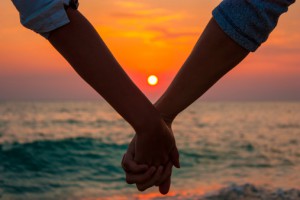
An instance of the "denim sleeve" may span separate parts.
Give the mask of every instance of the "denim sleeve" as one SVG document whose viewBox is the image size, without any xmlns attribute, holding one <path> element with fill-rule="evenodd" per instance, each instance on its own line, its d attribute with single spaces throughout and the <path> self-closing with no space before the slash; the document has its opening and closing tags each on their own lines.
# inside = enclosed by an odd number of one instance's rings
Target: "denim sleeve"
<svg viewBox="0 0 300 200">
<path fill-rule="evenodd" d="M 11 0 L 19 12 L 21 24 L 27 28 L 32 30 L 42 35 L 47 38 L 49 36 L 49 32 L 58 28 L 68 23 L 69 23 L 69 19 L 66 13 L 64 6 L 69 4 L 75 1 L 67 0 Z"/>
<path fill-rule="evenodd" d="M 213 16 L 216 21 L 221 28 L 227 35 L 244 48 L 250 51 L 254 52 L 262 43 L 266 41 L 268 37 L 271 32 L 276 26 L 279 18 L 281 14 L 287 12 L 289 6 L 295 2 L 295 0 L 223 0 L 213 11 Z"/>
</svg>

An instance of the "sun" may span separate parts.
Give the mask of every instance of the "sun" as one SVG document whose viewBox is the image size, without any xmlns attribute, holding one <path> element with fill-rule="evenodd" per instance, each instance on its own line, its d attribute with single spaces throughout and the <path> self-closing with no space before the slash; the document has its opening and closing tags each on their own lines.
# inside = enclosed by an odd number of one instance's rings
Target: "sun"
<svg viewBox="0 0 300 200">
<path fill-rule="evenodd" d="M 148 80 L 147 80 L 149 85 L 153 86 L 157 85 L 158 81 L 158 77 L 154 75 L 150 75 L 148 78 Z"/>
</svg>

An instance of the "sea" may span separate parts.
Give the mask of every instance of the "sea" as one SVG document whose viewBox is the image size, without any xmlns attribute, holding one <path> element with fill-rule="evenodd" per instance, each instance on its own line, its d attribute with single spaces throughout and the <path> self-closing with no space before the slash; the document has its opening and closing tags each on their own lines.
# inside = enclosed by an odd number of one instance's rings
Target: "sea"
<svg viewBox="0 0 300 200">
<path fill-rule="evenodd" d="M 180 154 L 181 168 L 173 170 L 171 190 L 167 196 L 163 196 L 158 193 L 157 186 L 144 192 L 139 192 L 134 185 L 128 185 L 125 181 L 124 173 L 120 165 L 121 159 L 134 133 L 129 124 L 104 101 L 47 101 L 17 102 L 1 101 L 0 106 L 0 200 L 7 200 L 70 200 L 101 200 L 114 199 L 119 200 L 160 199 L 214 199 L 240 199 L 239 195 L 249 199 L 255 199 L 252 194 L 248 194 L 250 190 L 257 195 L 266 195 L 268 190 L 270 194 L 285 195 L 290 192 L 292 196 L 277 199 L 283 199 L 300 200 L 300 102 L 210 102 L 198 101 L 180 114 L 174 122 L 173 128 Z M 218 197 L 223 191 L 229 191 L 229 197 Z"/>
</svg>

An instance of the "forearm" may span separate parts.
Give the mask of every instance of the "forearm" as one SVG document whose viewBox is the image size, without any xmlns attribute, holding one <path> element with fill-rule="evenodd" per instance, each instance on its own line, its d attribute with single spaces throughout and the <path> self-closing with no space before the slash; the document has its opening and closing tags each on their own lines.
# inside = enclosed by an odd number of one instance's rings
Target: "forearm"
<svg viewBox="0 0 300 200">
<path fill-rule="evenodd" d="M 161 112 L 163 116 L 171 121 L 183 110 L 191 104 L 202 95 L 223 76 L 245 58 L 250 53 L 227 36 L 219 27 L 216 22 L 212 19 L 207 26 L 201 36 L 190 55 L 167 90 L 155 104 L 156 108 Z"/>
<path fill-rule="evenodd" d="M 188 59 L 184 64 L 169 88 L 156 104 L 156 107 L 161 111 L 163 115 L 171 121 L 175 116 L 203 94 L 226 73 L 246 57 L 249 51 L 255 51 L 262 43 L 266 41 L 270 33 L 276 26 L 280 16 L 288 10 L 289 6 L 295 2 L 295 0 L 263 1 L 251 1 L 243 0 L 239 1 L 231 0 L 223 0 L 213 11 L 214 19 L 210 21 Z"/>
<path fill-rule="evenodd" d="M 52 31 L 48 41 L 58 50 L 84 80 L 92 86 L 117 112 L 126 120 L 130 123 L 137 132 L 141 132 L 138 130 L 147 123 L 151 124 L 151 120 L 154 121 L 160 116 L 149 100 L 144 95 L 134 84 L 124 71 L 116 60 L 91 24 L 76 10 L 68 9 L 67 13 L 70 20 L 70 23 L 56 30 Z"/>
</svg>

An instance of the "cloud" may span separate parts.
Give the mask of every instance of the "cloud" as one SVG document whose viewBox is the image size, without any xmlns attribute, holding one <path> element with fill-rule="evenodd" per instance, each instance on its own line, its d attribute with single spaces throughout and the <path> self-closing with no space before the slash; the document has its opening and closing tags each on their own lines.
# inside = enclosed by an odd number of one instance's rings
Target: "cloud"
<svg viewBox="0 0 300 200">
<path fill-rule="evenodd" d="M 178 45 L 180 41 L 185 41 L 188 39 L 197 37 L 199 35 L 198 31 L 188 30 L 180 30 L 182 29 L 177 30 L 173 28 L 165 27 L 161 26 L 157 26 L 143 27 L 139 29 L 134 29 L 126 30 L 115 28 L 107 27 L 103 27 L 99 28 L 99 32 L 106 33 L 105 35 L 109 35 L 111 37 L 123 38 L 127 38 L 139 40 L 146 44 L 149 44 L 157 46 L 165 46 L 167 42 L 173 41 L 177 43 L 177 45 Z"/>
<path fill-rule="evenodd" d="M 164 27 L 158 26 L 153 26 L 148 28 L 148 31 L 153 32 L 159 33 L 152 39 L 157 40 L 159 40 L 174 39 L 185 37 L 184 38 L 190 37 L 194 37 L 198 35 L 198 32 L 196 31 L 190 31 L 172 30 L 168 29 Z"/>
<path fill-rule="evenodd" d="M 114 12 L 110 14 L 110 17 L 117 19 L 119 22 L 123 23 L 127 21 L 131 21 L 133 24 L 135 20 L 144 23 L 157 23 L 169 21 L 174 20 L 183 20 L 188 18 L 188 14 L 181 11 L 176 11 L 163 8 L 150 6 L 149 4 L 137 2 L 123 1 L 119 1 L 115 3 L 116 9 L 116 10 L 120 10 Z"/>
<path fill-rule="evenodd" d="M 274 57 L 275 54 L 280 55 L 278 54 L 285 55 L 296 56 L 300 54 L 300 49 L 299 47 L 287 46 L 279 45 L 270 43 L 270 44 L 264 46 L 264 47 L 261 51 L 264 55 L 268 55 Z"/>
<path fill-rule="evenodd" d="M 111 14 L 111 18 L 112 17 L 116 19 L 121 23 L 125 23 L 129 21 L 129 22 L 133 23 L 137 22 L 142 23 L 151 23 L 151 24 L 155 23 L 159 23 L 171 21 L 176 20 L 183 20 L 188 18 L 188 16 L 184 13 L 177 13 L 171 12 L 167 10 L 159 8 L 155 9 L 150 9 L 136 10 L 124 12 L 116 12 Z"/>
<path fill-rule="evenodd" d="M 191 27 L 188 22 L 192 16 L 188 13 L 181 11 L 157 7 L 150 6 L 149 4 L 134 2 L 122 2 L 120 1 L 115 3 L 117 7 L 115 12 L 109 14 L 109 16 L 115 24 L 113 25 L 106 24 L 106 29 L 110 28 L 114 33 L 111 33 L 115 36 L 139 39 L 143 41 L 143 43 L 150 43 L 161 46 L 167 42 L 164 40 L 173 40 L 186 38 L 193 37 L 197 34 L 198 27 Z"/>
<path fill-rule="evenodd" d="M 145 8 L 147 5 L 143 3 L 139 2 L 122 1 L 121 1 L 117 1 L 116 3 L 115 1 L 115 5 L 119 7 L 125 8 L 129 9 L 127 8 L 132 8 L 136 9 Z"/>
</svg>

